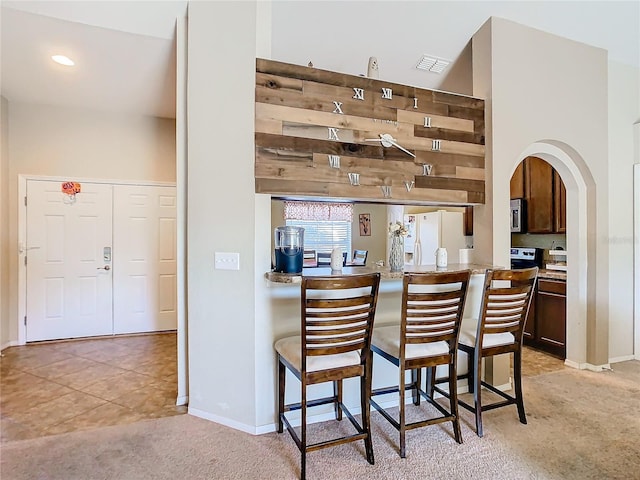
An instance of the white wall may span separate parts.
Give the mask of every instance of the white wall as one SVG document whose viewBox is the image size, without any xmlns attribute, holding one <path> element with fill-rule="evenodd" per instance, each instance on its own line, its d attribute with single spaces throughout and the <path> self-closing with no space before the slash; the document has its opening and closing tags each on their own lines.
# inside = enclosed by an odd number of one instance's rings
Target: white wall
<svg viewBox="0 0 640 480">
<path fill-rule="evenodd" d="M 388 260 L 387 249 L 388 232 L 387 211 L 387 206 L 383 204 L 354 204 L 352 228 L 352 249 L 368 250 L 367 265 L 372 266 L 376 261 L 383 260 L 387 264 Z M 362 213 L 370 213 L 371 236 L 360 236 L 359 225 L 359 215 Z"/>
<path fill-rule="evenodd" d="M 492 258 L 494 264 L 507 264 L 510 238 L 508 218 L 510 178 L 517 164 L 527 155 L 537 154 L 552 164 L 560 174 L 567 188 L 567 244 L 570 251 L 568 278 L 568 332 L 567 358 L 578 364 L 604 365 L 608 363 L 609 258 L 608 227 L 609 201 L 607 74 L 607 53 L 603 50 L 559 37 L 502 19 L 491 18 L 474 38 L 474 95 L 486 98 L 488 106 L 487 139 L 489 168 L 487 215 L 475 219 L 475 246 Z M 477 228 L 479 219 L 484 221 L 485 229 Z M 557 157 L 547 153 L 558 150 Z"/>
<path fill-rule="evenodd" d="M 190 2 L 188 17 L 188 274 L 189 413 L 249 431 L 256 425 L 256 381 L 273 384 L 274 373 L 271 368 L 267 378 L 257 372 L 256 349 L 269 354 L 266 364 L 273 365 L 272 345 L 264 346 L 256 334 L 256 302 L 258 281 L 270 267 L 268 232 L 259 247 L 256 243 L 256 230 L 269 231 L 270 224 L 269 203 L 254 194 L 254 121 L 256 30 L 256 2 Z M 215 251 L 240 253 L 240 271 L 214 270 Z M 274 398 L 272 385 L 270 391 L 260 392 L 262 401 L 269 402 Z M 263 265 L 255 266 L 256 257 L 260 257 Z M 263 219 L 266 226 L 256 225 Z"/>
<path fill-rule="evenodd" d="M 609 163 L 608 167 L 609 181 L 609 272 L 610 276 L 609 295 L 609 357 L 611 362 L 628 359 L 633 356 L 633 211 L 633 205 L 634 123 L 640 121 L 640 71 L 631 67 L 609 61 L 609 100 Z"/>
<path fill-rule="evenodd" d="M 9 303 L 10 305 L 9 296 L 9 224 L 5 221 L 9 216 L 9 199 L 7 195 L 9 188 L 9 157 L 8 102 L 4 97 L 0 97 L 0 209 L 0 249 L 0 350 L 9 344 L 10 339 L 9 336 L 10 326 Z"/>
<path fill-rule="evenodd" d="M 9 257 L 10 261 L 9 296 L 9 329 L 6 339 L 12 343 L 18 340 L 17 304 L 18 266 L 18 230 L 17 226 L 18 208 L 17 200 L 18 175 L 37 175 L 73 178 L 175 182 L 175 120 L 150 117 L 139 117 L 88 110 L 15 103 L 9 103 L 9 152 L 8 191 L 3 188 L 2 197 L 9 205 Z"/>
</svg>

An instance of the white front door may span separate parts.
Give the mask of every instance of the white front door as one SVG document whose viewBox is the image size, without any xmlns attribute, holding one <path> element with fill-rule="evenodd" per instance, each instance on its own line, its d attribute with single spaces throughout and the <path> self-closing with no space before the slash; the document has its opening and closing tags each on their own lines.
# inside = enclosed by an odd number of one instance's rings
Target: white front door
<svg viewBox="0 0 640 480">
<path fill-rule="evenodd" d="M 26 341 L 32 341 L 112 334 L 112 282 L 110 264 L 104 261 L 105 248 L 112 248 L 112 186 L 100 184 L 83 184 L 73 203 L 66 203 L 70 199 L 61 192 L 61 182 L 33 180 L 27 180 L 27 244 Z"/>
<path fill-rule="evenodd" d="M 114 334 L 170 330 L 176 329 L 177 323 L 176 244 L 176 187 L 154 186 L 114 185 L 114 192 L 114 314 Z"/>
<path fill-rule="evenodd" d="M 176 242 L 176 187 L 120 185 L 83 182 L 73 202 L 61 192 L 62 182 L 46 180 L 27 180 L 26 237 L 26 342 L 32 341 L 169 330 L 177 329 Z"/>
</svg>

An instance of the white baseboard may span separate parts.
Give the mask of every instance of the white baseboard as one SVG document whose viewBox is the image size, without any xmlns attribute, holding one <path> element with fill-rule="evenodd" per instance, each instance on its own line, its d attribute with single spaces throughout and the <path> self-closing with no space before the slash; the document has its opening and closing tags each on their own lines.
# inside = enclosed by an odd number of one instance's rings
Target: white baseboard
<svg viewBox="0 0 640 480">
<path fill-rule="evenodd" d="M 16 341 L 9 341 L 11 342 L 7 342 L 1 345 L 0 346 L 0 351 L 4 350 L 6 348 L 19 345 L 20 344 Z"/>
<path fill-rule="evenodd" d="M 176 406 L 183 406 L 188 404 L 188 401 L 189 397 L 187 396 L 181 396 L 176 398 Z"/>
<path fill-rule="evenodd" d="M 330 411 L 308 416 L 307 420 L 307 424 L 311 424 L 333 420 L 335 416 L 333 409 Z M 274 423 L 257 427 L 257 434 L 269 433 L 276 431 L 276 424 Z M 398 404 L 397 399 L 385 402 L 377 402 L 384 409 L 396 407 Z M 296 427 L 300 425 L 300 417 L 287 417 L 293 427 Z M 348 407 L 353 416 L 361 414 L 361 409 L 358 405 L 357 407 Z M 410 394 L 406 400 L 406 404 L 411 402 L 411 398 Z M 371 412 L 375 412 L 375 410 L 372 406 Z"/>
<path fill-rule="evenodd" d="M 501 391 L 508 391 L 512 389 L 513 388 L 512 383 L 510 380 L 508 383 L 500 385 L 495 386 L 495 388 Z"/>
<path fill-rule="evenodd" d="M 612 364 L 636 359 L 636 355 L 628 355 L 624 356 L 621 356 L 609 359 L 609 364 Z"/>
<path fill-rule="evenodd" d="M 568 359 L 565 359 L 564 365 L 571 368 L 578 369 L 582 369 L 581 366 L 581 364 Z"/>
<path fill-rule="evenodd" d="M 258 434 L 257 431 L 257 427 L 250 425 L 245 424 L 225 417 L 223 417 L 189 407 L 188 410 L 188 414 L 207 420 L 247 433 L 254 435 Z"/>
<path fill-rule="evenodd" d="M 581 363 L 572 361 L 568 359 L 565 359 L 565 366 L 577 369 L 583 370 L 587 370 L 595 372 L 601 372 L 607 370 L 612 370 L 609 363 L 601 365 L 595 365 L 588 363 Z"/>
<path fill-rule="evenodd" d="M 259 435 L 276 431 L 276 422 L 258 426 L 253 426 L 241 423 L 233 420 L 189 407 L 188 414 L 226 426 L 247 433 L 254 435 Z M 307 424 L 317 423 L 331 420 L 335 418 L 332 405 L 326 406 L 332 410 L 308 416 L 307 420 Z M 377 402 L 384 409 L 397 407 L 398 403 L 397 398 L 383 402 Z M 511 381 L 508 383 L 495 387 L 503 392 L 512 389 Z M 300 425 L 300 420 L 297 416 L 288 417 L 292 426 L 296 427 Z M 349 407 L 349 411 L 354 415 L 358 415 L 362 412 L 360 406 L 355 407 Z M 465 386 L 460 386 L 458 390 L 459 394 L 468 393 L 468 388 L 465 381 Z M 408 392 L 405 401 L 408 404 L 412 402 L 411 394 Z M 436 399 L 443 395 L 436 393 Z M 372 406 L 371 413 L 376 412 Z M 447 392 L 448 388 L 442 388 Z M 388 394 L 390 396 L 395 394 Z"/>
</svg>

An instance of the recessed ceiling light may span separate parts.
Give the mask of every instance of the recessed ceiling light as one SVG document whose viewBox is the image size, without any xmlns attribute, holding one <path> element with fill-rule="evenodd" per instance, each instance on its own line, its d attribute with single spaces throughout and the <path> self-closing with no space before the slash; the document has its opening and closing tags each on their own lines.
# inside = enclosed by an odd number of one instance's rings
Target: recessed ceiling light
<svg viewBox="0 0 640 480">
<path fill-rule="evenodd" d="M 62 55 L 54 55 L 50 58 L 55 62 L 65 66 L 73 66 L 75 65 L 74 61 L 69 58 L 69 57 Z"/>
<path fill-rule="evenodd" d="M 445 69 L 451 62 L 447 60 L 431 56 L 423 55 L 416 66 L 416 68 L 434 73 L 442 73 Z"/>
</svg>

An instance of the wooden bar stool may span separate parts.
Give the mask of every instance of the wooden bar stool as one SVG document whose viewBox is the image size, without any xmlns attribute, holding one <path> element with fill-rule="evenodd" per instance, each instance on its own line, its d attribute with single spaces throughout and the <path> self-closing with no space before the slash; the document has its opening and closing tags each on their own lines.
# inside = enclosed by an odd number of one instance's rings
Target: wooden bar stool
<svg viewBox="0 0 640 480">
<path fill-rule="evenodd" d="M 463 324 L 458 347 L 468 355 L 468 373 L 457 378 L 468 378 L 469 392 L 474 394 L 474 406 L 459 400 L 460 405 L 475 414 L 476 430 L 478 436 L 483 437 L 482 412 L 514 404 L 517 406 L 520 423 L 527 424 L 522 392 L 521 365 L 523 331 L 538 271 L 537 267 L 518 270 L 487 270 L 485 279 L 483 299 L 477 326 L 466 328 Z M 513 353 L 513 376 L 515 391 L 514 397 L 501 391 L 482 380 L 482 359 L 488 357 L 506 353 Z M 483 405 L 481 399 L 482 386 L 503 398 L 505 400 Z M 445 380 L 436 380 L 432 389 L 446 395 L 435 383 L 441 383 Z"/>
<path fill-rule="evenodd" d="M 275 344 L 279 364 L 278 405 L 278 432 L 282 433 L 284 424 L 301 452 L 301 480 L 306 478 L 306 452 L 364 439 L 367 461 L 374 464 L 374 457 L 370 425 L 370 406 L 372 357 L 370 346 L 380 278 L 379 273 L 361 275 L 329 277 L 304 277 L 301 286 L 301 335 L 278 340 Z M 356 433 L 327 441 L 309 444 L 307 440 L 307 408 L 327 404 L 334 404 L 336 420 L 342 420 L 343 412 L 355 428 Z M 360 376 L 360 393 L 362 420 L 360 425 L 342 402 L 342 379 Z M 285 387 L 286 367 L 301 381 L 301 403 L 285 404 Z M 311 400 L 307 399 L 307 386 L 326 382 L 333 382 L 334 396 Z M 284 413 L 294 410 L 301 410 L 301 422 L 299 437 Z"/>
<path fill-rule="evenodd" d="M 402 458 L 406 457 L 405 438 L 406 430 L 451 421 L 456 441 L 462 444 L 462 439 L 458 414 L 455 383 L 457 363 L 458 340 L 470 274 L 469 269 L 459 272 L 405 273 L 403 277 L 403 286 L 401 320 L 400 325 L 373 328 L 372 350 L 399 368 L 399 381 L 398 386 L 377 389 L 372 392 L 372 397 L 399 391 L 399 420 L 395 419 L 372 398 L 371 403 L 399 432 L 400 449 L 399 453 Z M 427 367 L 431 376 L 437 365 L 448 365 L 451 393 L 449 411 L 435 401 L 432 394 L 428 394 L 421 388 L 421 369 Z M 440 416 L 410 423 L 406 423 L 405 400 L 405 392 L 408 388 L 412 390 L 414 405 L 420 405 L 420 395 L 440 412 Z M 410 384 L 405 384 L 405 370 L 412 370 L 412 380 Z"/>
</svg>

